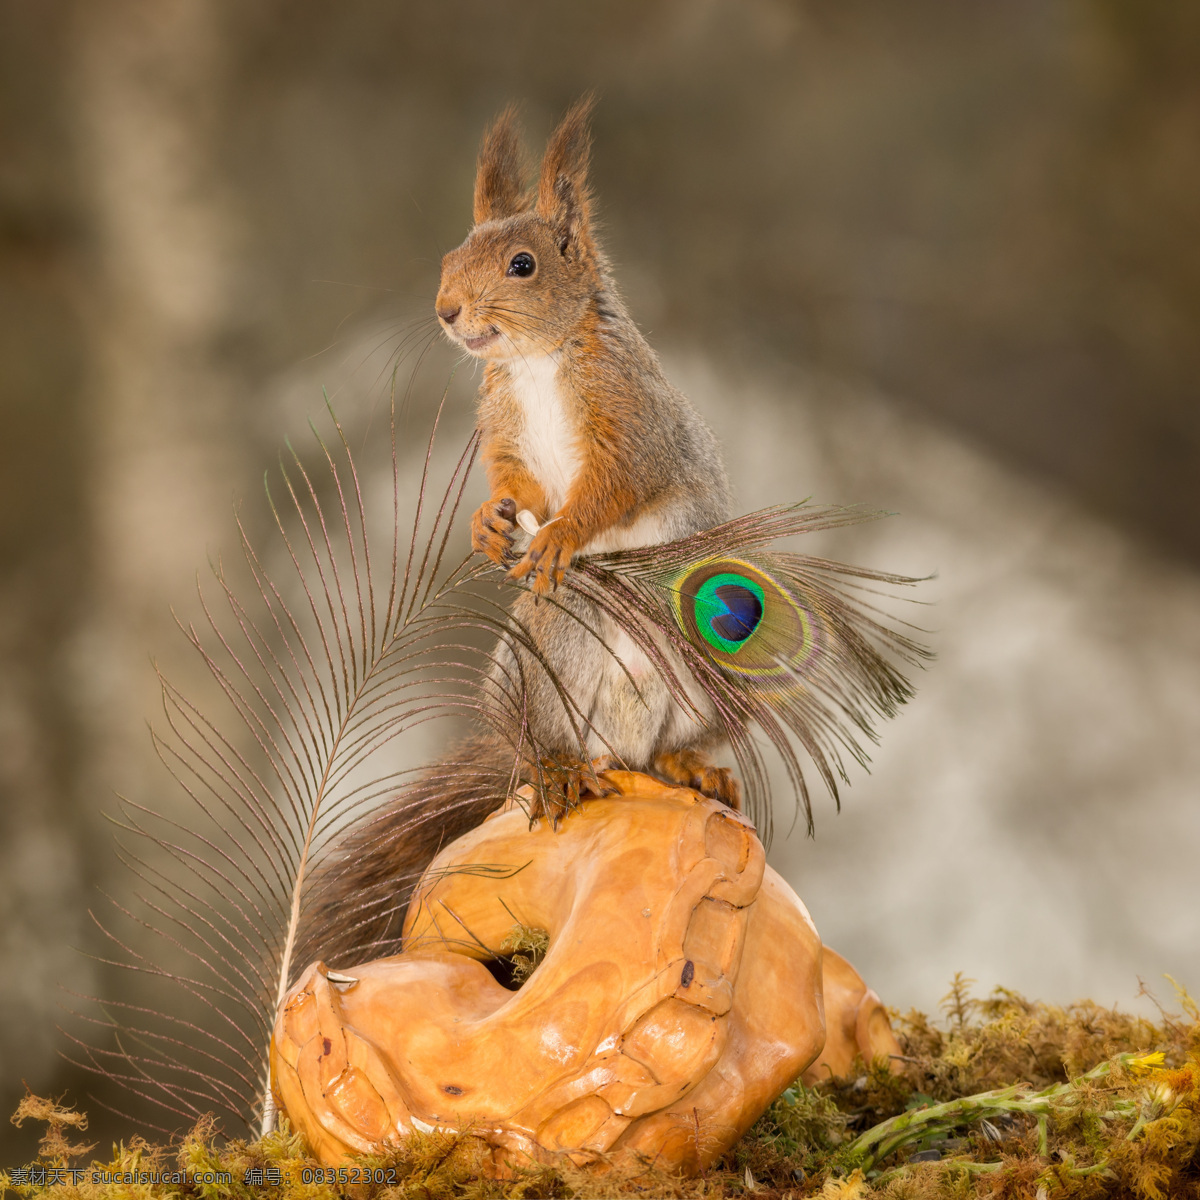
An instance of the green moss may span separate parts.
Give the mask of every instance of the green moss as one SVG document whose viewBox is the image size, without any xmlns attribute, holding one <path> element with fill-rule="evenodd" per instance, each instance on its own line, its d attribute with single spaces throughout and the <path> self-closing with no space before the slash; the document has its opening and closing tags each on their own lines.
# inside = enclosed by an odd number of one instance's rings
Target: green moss
<svg viewBox="0 0 1200 1200">
<path fill-rule="evenodd" d="M 532 1168 L 505 1182 L 485 1175 L 486 1144 L 469 1134 L 420 1133 L 391 1155 L 362 1160 L 343 1176 L 325 1174 L 286 1125 L 257 1143 L 223 1139 L 211 1123 L 202 1122 L 176 1145 L 154 1145 L 135 1137 L 113 1148 L 111 1156 L 77 1166 L 95 1148 L 71 1143 L 67 1134 L 87 1128 L 84 1116 L 50 1101 L 28 1096 L 13 1119 L 46 1123 L 37 1170 L 80 1172 L 55 1183 L 15 1171 L 0 1172 L 8 1196 L 93 1200 L 103 1197 L 298 1200 L 506 1200 L 525 1197 L 678 1197 L 682 1200 L 734 1197 L 917 1200 L 1127 1197 L 1162 1200 L 1200 1195 L 1200 1010 L 1180 991 L 1183 1015 L 1162 1014 L 1157 1022 L 1087 1003 L 1060 1007 L 1031 1002 L 1005 989 L 975 1000 L 966 979 L 956 978 L 937 1022 L 916 1011 L 894 1021 L 907 1058 L 900 1073 L 861 1063 L 846 1079 L 790 1087 L 716 1167 L 697 1179 L 681 1179 L 652 1169 L 598 1173 L 563 1164 Z M 536 950 L 523 930 L 509 950 L 535 959 Z M 160 1177 L 138 1183 L 138 1172 Z M 184 1182 L 163 1178 L 186 1171 Z"/>
<path fill-rule="evenodd" d="M 520 987 L 527 980 L 544 958 L 549 948 L 549 934 L 545 929 L 530 927 L 516 922 L 501 947 L 501 953 L 510 959 L 513 983 Z"/>
</svg>

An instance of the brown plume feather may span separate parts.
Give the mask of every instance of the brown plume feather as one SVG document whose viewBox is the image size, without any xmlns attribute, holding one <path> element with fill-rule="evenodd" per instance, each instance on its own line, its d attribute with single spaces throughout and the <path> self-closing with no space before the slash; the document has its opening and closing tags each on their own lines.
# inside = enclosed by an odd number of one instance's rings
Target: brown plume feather
<svg viewBox="0 0 1200 1200">
<path fill-rule="evenodd" d="M 318 438 L 315 464 L 294 453 L 279 466 L 283 490 L 271 502 L 279 543 L 268 555 L 241 532 L 250 588 L 235 587 L 218 564 L 214 599 L 200 592 L 207 627 L 183 629 L 225 700 L 225 713 L 210 717 L 162 678 L 165 730 L 155 732 L 155 748 L 185 793 L 182 814 L 123 800 L 117 817 L 118 849 L 142 890 L 98 921 L 113 950 L 105 962 L 138 975 L 143 1003 L 98 1002 L 103 1008 L 80 1014 L 99 1031 L 94 1043 L 74 1038 L 80 1064 L 121 1084 L 179 1125 L 213 1111 L 236 1125 L 271 1127 L 273 1112 L 266 1087 L 266 1050 L 276 1011 L 287 988 L 317 950 L 342 961 L 359 948 L 393 946 L 410 883 L 443 842 L 475 824 L 504 798 L 521 763 L 536 762 L 520 684 L 485 687 L 497 639 L 514 639 L 535 658 L 538 652 L 467 559 L 449 567 L 444 560 L 478 439 L 459 456 L 442 496 L 429 503 L 430 439 L 407 540 L 400 540 L 402 498 L 392 405 L 393 524 L 381 537 L 371 534 L 359 472 L 336 417 L 332 445 Z M 481 738 L 438 769 L 413 772 L 396 753 L 407 734 L 441 717 L 470 720 Z M 362 900 L 342 913 L 343 938 L 331 943 L 333 904 L 348 891 Z M 379 827 L 346 832 L 383 805 Z"/>
</svg>

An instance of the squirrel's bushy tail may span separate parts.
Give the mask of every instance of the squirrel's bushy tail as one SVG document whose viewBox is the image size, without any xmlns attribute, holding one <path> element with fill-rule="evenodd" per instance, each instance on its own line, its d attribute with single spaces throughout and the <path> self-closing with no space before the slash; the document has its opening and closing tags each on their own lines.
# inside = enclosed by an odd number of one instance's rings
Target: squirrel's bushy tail
<svg viewBox="0 0 1200 1200">
<path fill-rule="evenodd" d="M 335 856 L 314 882 L 313 892 L 319 899 L 303 923 L 296 963 L 300 968 L 319 958 L 338 969 L 401 952 L 401 933 L 410 897 L 423 873 L 442 848 L 474 828 L 503 803 L 514 785 L 514 755 L 512 747 L 498 738 L 478 733 L 457 744 L 442 762 L 423 771 L 388 803 L 349 831 L 341 838 Z"/>
</svg>

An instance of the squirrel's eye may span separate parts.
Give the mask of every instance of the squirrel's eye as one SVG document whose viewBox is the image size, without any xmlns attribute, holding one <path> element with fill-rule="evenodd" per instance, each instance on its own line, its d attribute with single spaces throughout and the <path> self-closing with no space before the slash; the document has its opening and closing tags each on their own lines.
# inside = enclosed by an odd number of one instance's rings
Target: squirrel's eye
<svg viewBox="0 0 1200 1200">
<path fill-rule="evenodd" d="M 527 277 L 533 274 L 536 265 L 533 257 L 529 253 L 521 252 L 514 256 L 507 267 L 506 275 L 520 277 Z"/>
</svg>

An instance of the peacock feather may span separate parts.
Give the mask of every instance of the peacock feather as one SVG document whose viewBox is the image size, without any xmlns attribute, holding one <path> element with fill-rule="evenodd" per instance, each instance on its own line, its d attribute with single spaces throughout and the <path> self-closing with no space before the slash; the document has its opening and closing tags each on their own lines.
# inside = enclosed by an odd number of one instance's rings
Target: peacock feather
<svg viewBox="0 0 1200 1200">
<path fill-rule="evenodd" d="M 695 712 L 688 685 L 698 687 L 715 705 L 724 734 L 734 751 L 747 795 L 747 807 L 765 837 L 773 826 L 768 774 L 755 729 L 777 750 L 812 832 L 812 801 L 796 745 L 801 746 L 838 804 L 838 780 L 847 781 L 845 756 L 865 766 L 868 758 L 862 742 L 877 740 L 876 719 L 892 716 L 913 692 L 901 666 L 918 664 L 931 655 L 915 638 L 916 628 L 888 617 L 874 602 L 881 590 L 886 595 L 918 583 L 918 579 L 770 549 L 778 540 L 864 521 L 883 515 L 855 509 L 816 506 L 806 503 L 764 509 L 675 542 L 579 560 L 567 584 L 594 603 L 650 657 L 680 705 Z"/>
</svg>

